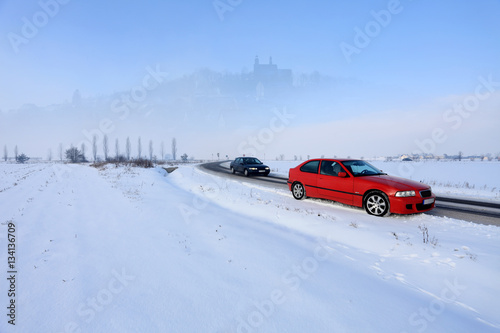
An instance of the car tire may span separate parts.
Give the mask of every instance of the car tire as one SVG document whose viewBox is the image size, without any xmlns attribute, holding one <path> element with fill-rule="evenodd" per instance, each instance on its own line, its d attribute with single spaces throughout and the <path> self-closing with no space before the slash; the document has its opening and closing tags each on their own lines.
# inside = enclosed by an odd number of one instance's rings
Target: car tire
<svg viewBox="0 0 500 333">
<path fill-rule="evenodd" d="M 249 172 L 248 169 L 244 169 L 244 174 L 247 178 L 249 176 Z"/>
<path fill-rule="evenodd" d="M 306 198 L 306 194 L 305 187 L 300 182 L 296 182 L 292 184 L 292 194 L 294 198 L 298 200 L 302 200 Z"/>
<path fill-rule="evenodd" d="M 233 174 L 235 174 L 236 171 L 235 171 L 234 167 L 231 167 L 230 170 L 232 173 Z"/>
<path fill-rule="evenodd" d="M 367 213 L 374 216 L 382 217 L 390 215 L 390 201 L 385 193 L 376 191 L 378 192 L 373 192 L 369 194 L 365 197 L 364 203 L 364 207 Z"/>
</svg>

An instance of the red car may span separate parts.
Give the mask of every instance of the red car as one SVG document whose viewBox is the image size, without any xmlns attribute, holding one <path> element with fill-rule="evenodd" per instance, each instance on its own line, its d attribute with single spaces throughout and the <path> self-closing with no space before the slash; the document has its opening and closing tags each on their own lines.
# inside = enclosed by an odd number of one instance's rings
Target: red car
<svg viewBox="0 0 500 333">
<path fill-rule="evenodd" d="M 428 185 L 399 177 L 390 176 L 363 160 L 347 159 L 311 159 L 289 170 L 288 185 L 295 199 L 299 200 L 308 197 L 328 199 L 346 204 L 364 208 L 368 214 L 379 216 L 386 216 L 391 213 L 402 214 L 420 213 L 433 209 L 435 204 L 435 196 Z"/>
</svg>

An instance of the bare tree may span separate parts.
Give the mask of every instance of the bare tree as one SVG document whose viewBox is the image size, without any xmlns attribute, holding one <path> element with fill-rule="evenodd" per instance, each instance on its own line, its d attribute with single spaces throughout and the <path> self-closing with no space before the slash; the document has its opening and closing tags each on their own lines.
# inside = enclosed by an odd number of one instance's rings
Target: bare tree
<svg viewBox="0 0 500 333">
<path fill-rule="evenodd" d="M 130 160 L 131 150 L 131 144 L 130 139 L 131 138 L 127 137 L 126 142 L 126 156 L 127 160 Z"/>
<path fill-rule="evenodd" d="M 108 161 L 108 153 L 109 151 L 108 138 L 107 134 L 105 134 L 103 140 L 103 146 L 104 160 Z"/>
<path fill-rule="evenodd" d="M 176 160 L 177 146 L 176 142 L 176 138 L 173 138 L 172 141 L 172 156 L 173 160 Z"/>
<path fill-rule="evenodd" d="M 7 145 L 4 145 L 4 150 L 3 155 L 4 161 L 7 161 L 8 157 L 8 154 Z"/>
<path fill-rule="evenodd" d="M 164 151 L 164 143 L 162 140 L 160 148 L 161 157 L 160 160 L 163 161 L 164 159 L 165 154 Z"/>
<path fill-rule="evenodd" d="M 119 142 L 118 138 L 116 138 L 115 143 L 115 158 L 118 159 L 120 153 L 119 148 Z"/>
<path fill-rule="evenodd" d="M 151 139 L 149 142 L 149 159 L 152 160 L 153 158 L 153 143 Z"/>
<path fill-rule="evenodd" d="M 18 157 L 18 149 L 17 144 L 14 149 L 15 160 L 17 161 Z"/>
<path fill-rule="evenodd" d="M 77 148 L 73 147 L 73 145 L 71 144 L 69 149 L 68 149 L 65 151 L 66 159 L 70 160 L 72 163 L 76 163 L 76 159 L 79 152 Z"/>
<path fill-rule="evenodd" d="M 65 155 L 66 153 L 66 158 L 70 160 L 73 163 L 77 163 L 86 162 L 86 160 L 84 156 L 81 151 L 80 151 L 75 147 L 71 146 L 70 148 L 66 150 Z"/>
<path fill-rule="evenodd" d="M 142 158 L 141 157 L 142 150 L 141 137 L 139 137 L 138 140 L 138 159 Z"/>
<path fill-rule="evenodd" d="M 47 156 L 48 161 L 52 161 L 52 149 L 49 148 Z"/>
<path fill-rule="evenodd" d="M 96 162 L 97 158 L 97 136 L 95 135 L 93 135 L 92 144 L 92 153 L 94 162 Z"/>
<path fill-rule="evenodd" d="M 60 161 L 63 161 L 63 145 L 61 142 L 59 145 L 59 155 Z"/>
<path fill-rule="evenodd" d="M 76 89 L 73 94 L 72 101 L 73 106 L 80 106 L 82 101 L 82 99 L 80 91 L 77 89 Z"/>
<path fill-rule="evenodd" d="M 82 157 L 83 155 L 83 160 L 86 161 L 85 152 L 86 152 L 86 148 L 85 143 L 82 142 L 81 146 L 81 150 L 80 150 Z"/>
</svg>

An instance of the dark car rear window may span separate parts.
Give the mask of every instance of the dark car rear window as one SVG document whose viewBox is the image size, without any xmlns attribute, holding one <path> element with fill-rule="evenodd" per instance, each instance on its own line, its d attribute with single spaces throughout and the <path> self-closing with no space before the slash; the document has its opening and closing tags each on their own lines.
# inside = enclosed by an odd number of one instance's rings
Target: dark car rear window
<svg viewBox="0 0 500 333">
<path fill-rule="evenodd" d="M 312 161 L 305 164 L 300 168 L 300 171 L 304 172 L 313 173 L 317 173 L 318 171 L 319 163 L 320 161 L 318 160 L 314 160 L 316 161 Z"/>
<path fill-rule="evenodd" d="M 256 158 L 244 158 L 243 160 L 244 164 L 262 164 L 262 162 Z"/>
</svg>

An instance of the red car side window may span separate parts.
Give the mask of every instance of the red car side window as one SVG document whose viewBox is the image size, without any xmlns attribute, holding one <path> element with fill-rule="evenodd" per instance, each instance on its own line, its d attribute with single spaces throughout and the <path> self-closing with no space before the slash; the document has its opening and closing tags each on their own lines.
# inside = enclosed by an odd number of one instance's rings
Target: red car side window
<svg viewBox="0 0 500 333">
<path fill-rule="evenodd" d="M 321 161 L 317 160 L 316 161 L 312 161 L 305 164 L 300 168 L 300 171 L 304 172 L 313 173 L 318 173 L 319 162 Z"/>
<path fill-rule="evenodd" d="M 334 176 L 338 176 L 339 172 L 345 172 L 345 170 L 341 167 L 339 163 L 334 161 L 327 161 L 323 160 L 321 164 L 320 174 L 325 175 Z"/>
</svg>

